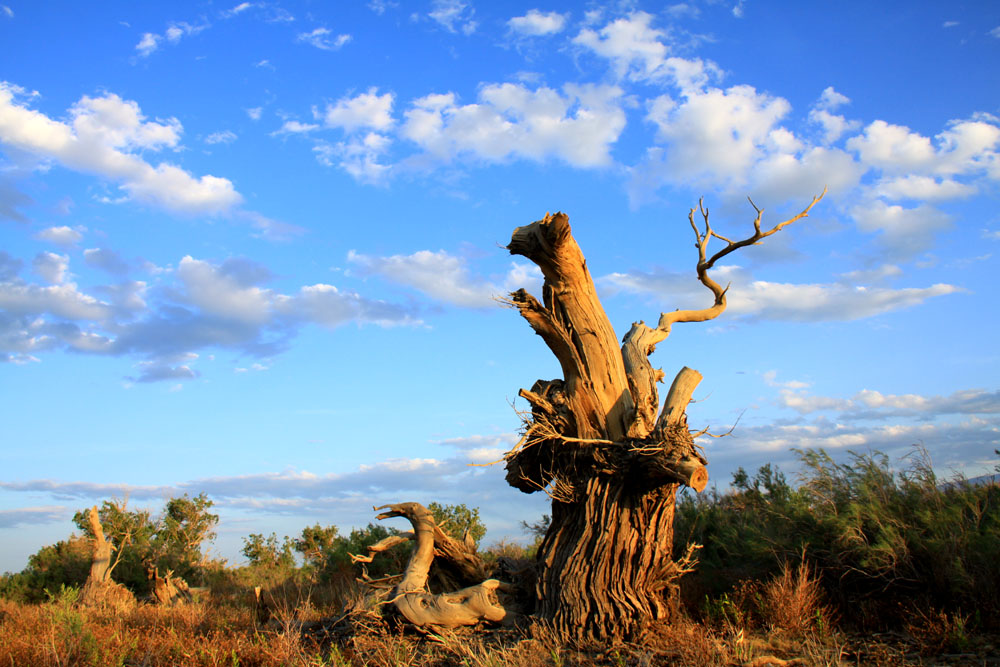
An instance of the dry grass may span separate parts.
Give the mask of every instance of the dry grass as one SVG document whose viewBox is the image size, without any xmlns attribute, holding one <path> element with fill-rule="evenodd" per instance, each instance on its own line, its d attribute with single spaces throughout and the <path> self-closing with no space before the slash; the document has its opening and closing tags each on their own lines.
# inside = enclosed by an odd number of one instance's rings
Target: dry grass
<svg viewBox="0 0 1000 667">
<path fill-rule="evenodd" d="M 794 568 L 785 563 L 782 567 L 781 572 L 764 585 L 761 592 L 761 613 L 765 621 L 771 629 L 788 632 L 796 636 L 802 636 L 811 631 L 826 632 L 831 626 L 831 610 L 823 603 L 823 593 L 819 579 L 815 577 L 807 562 L 803 561 Z"/>
<path fill-rule="evenodd" d="M 729 621 L 718 624 L 682 620 L 653 628 L 641 642 L 581 650 L 564 645 L 540 622 L 527 629 L 504 628 L 485 632 L 459 632 L 424 636 L 390 630 L 383 624 L 360 625 L 357 634 L 337 640 L 319 633 L 302 632 L 304 622 L 335 615 L 307 604 L 280 609 L 271 622 L 262 626 L 250 606 L 201 602 L 172 608 L 144 605 L 120 613 L 77 607 L 71 595 L 62 595 L 45 604 L 21 605 L 0 599 L 0 666 L 25 667 L 202 667 L 385 667 L 461 665 L 471 667 L 593 666 L 604 667 L 679 665 L 694 667 L 788 665 L 828 667 L 864 664 L 891 665 L 940 664 L 920 655 L 922 647 L 930 647 L 941 636 L 954 636 L 960 620 L 946 615 L 927 615 L 921 622 L 923 644 L 852 639 L 831 631 L 819 632 L 814 623 L 794 624 L 779 614 L 769 621 L 777 630 L 767 630 L 760 620 L 741 626 Z M 774 595 L 803 612 L 822 608 L 810 605 L 808 571 L 793 570 L 763 587 L 761 596 Z M 948 660 L 948 664 L 998 664 L 989 662 L 989 647 L 978 646 L 971 661 Z M 957 647 L 943 642 L 944 649 Z"/>
</svg>

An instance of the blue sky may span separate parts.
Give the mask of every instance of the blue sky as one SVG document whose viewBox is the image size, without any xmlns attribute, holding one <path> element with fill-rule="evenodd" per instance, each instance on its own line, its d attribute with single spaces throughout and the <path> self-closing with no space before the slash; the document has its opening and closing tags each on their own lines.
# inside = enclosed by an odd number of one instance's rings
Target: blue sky
<svg viewBox="0 0 1000 667">
<path fill-rule="evenodd" d="M 886 452 L 897 458 L 922 443 L 942 475 L 992 471 L 1000 441 L 1000 355 L 997 350 L 1000 148 L 1000 7 L 993 3 L 810 3 L 698 2 L 681 4 L 479 3 L 469 0 L 344 2 L 40 3 L 5 0 L 0 15 L 0 362 L 0 570 L 20 570 L 30 553 L 69 534 L 73 511 L 114 496 L 157 509 L 173 494 L 208 492 L 223 519 L 213 552 L 237 562 L 241 536 L 253 532 L 291 534 L 315 522 L 348 528 L 371 521 L 373 504 L 411 500 L 479 505 L 494 541 L 546 511 L 546 500 L 505 486 L 502 468 L 468 466 L 497 459 L 517 438 L 517 389 L 560 375 L 557 362 L 521 319 L 494 299 L 522 286 L 538 293 L 539 272 L 503 250 L 513 228 L 558 210 L 567 211 L 616 331 L 674 308 L 708 306 L 710 294 L 696 281 L 688 210 L 704 196 L 715 229 L 732 238 L 749 234 L 755 200 L 772 224 L 797 211 L 827 186 L 830 192 L 809 217 L 717 267 L 715 277 L 731 283 L 729 311 L 715 322 L 678 326 L 653 356 L 670 378 L 684 364 L 706 376 L 689 411 L 691 425 L 723 432 L 740 419 L 733 436 L 705 442 L 711 478 L 725 487 L 734 468 L 772 462 L 794 471 L 792 447 Z"/>
</svg>

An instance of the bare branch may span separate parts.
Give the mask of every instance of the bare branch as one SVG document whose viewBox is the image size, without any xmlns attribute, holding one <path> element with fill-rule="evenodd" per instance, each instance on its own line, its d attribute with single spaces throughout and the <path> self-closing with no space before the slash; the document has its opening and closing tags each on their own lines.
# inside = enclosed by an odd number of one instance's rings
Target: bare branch
<svg viewBox="0 0 1000 667">
<path fill-rule="evenodd" d="M 761 231 L 762 210 L 748 196 L 748 200 L 756 213 L 753 223 L 754 233 L 745 239 L 733 241 L 715 232 L 710 226 L 708 209 L 704 207 L 703 200 L 699 200 L 698 208 L 689 210 L 689 222 L 696 236 L 695 246 L 698 250 L 698 262 L 696 268 L 699 281 L 711 290 L 715 298 L 714 304 L 708 308 L 697 310 L 679 310 L 661 314 L 657 328 L 668 335 L 672 324 L 678 322 L 699 322 L 714 319 L 726 309 L 726 293 L 729 287 L 723 288 L 709 276 L 708 271 L 713 268 L 717 261 L 743 247 L 757 244 L 763 239 L 776 233 L 785 227 L 807 216 L 812 207 L 822 199 L 828 191 L 826 187 L 820 195 L 814 196 L 810 204 L 798 214 L 776 225 L 768 231 Z M 726 242 L 726 246 L 708 258 L 707 249 L 709 241 L 713 237 Z M 703 219 L 704 231 L 699 229 L 694 217 L 697 210 Z"/>
</svg>

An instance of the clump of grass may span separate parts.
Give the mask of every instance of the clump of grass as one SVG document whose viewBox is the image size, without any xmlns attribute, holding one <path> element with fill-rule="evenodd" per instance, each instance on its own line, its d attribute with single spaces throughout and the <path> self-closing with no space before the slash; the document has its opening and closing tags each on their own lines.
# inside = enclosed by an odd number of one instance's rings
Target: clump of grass
<svg viewBox="0 0 1000 667">
<path fill-rule="evenodd" d="M 815 577 L 808 563 L 804 561 L 793 568 L 787 563 L 783 565 L 781 571 L 762 587 L 759 599 L 761 614 L 770 629 L 788 632 L 794 635 L 802 636 L 811 631 L 825 632 L 829 630 L 831 613 L 823 601 L 824 595 L 819 579 Z"/>
</svg>

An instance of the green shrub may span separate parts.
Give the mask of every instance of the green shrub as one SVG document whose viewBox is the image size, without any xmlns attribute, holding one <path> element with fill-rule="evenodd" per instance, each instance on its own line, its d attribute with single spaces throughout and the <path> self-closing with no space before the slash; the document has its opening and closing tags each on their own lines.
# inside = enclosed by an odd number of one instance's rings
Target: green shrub
<svg viewBox="0 0 1000 667">
<path fill-rule="evenodd" d="M 739 581 L 765 581 L 779 574 L 784 564 L 805 558 L 822 579 L 830 599 L 838 605 L 843 616 L 861 623 L 891 620 L 887 612 L 899 613 L 903 602 L 920 599 L 933 608 L 951 612 L 980 609 L 984 618 L 998 618 L 996 554 L 1000 553 L 1000 485 L 972 485 L 962 481 L 941 485 L 934 474 L 925 451 L 917 448 L 905 459 L 903 469 L 893 472 L 887 456 L 879 452 L 849 453 L 848 463 L 837 463 L 824 450 L 796 451 L 804 469 L 798 487 L 791 486 L 779 470 L 766 464 L 752 477 L 740 468 L 734 475 L 732 491 L 722 494 L 713 491 L 699 498 L 683 493 L 678 500 L 675 528 L 676 549 L 692 541 L 703 545 L 695 586 L 712 599 L 733 589 Z M 862 618 L 864 610 L 870 610 L 870 619 Z"/>
</svg>

